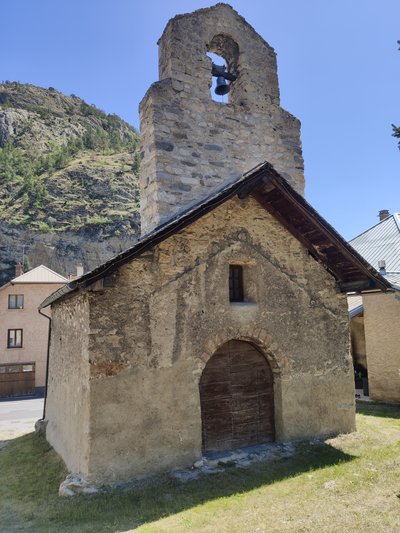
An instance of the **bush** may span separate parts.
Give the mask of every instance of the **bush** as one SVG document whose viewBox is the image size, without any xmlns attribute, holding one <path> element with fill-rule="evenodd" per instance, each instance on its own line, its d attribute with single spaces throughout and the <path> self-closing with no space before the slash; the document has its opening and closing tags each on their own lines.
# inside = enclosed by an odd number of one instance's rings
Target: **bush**
<svg viewBox="0 0 400 533">
<path fill-rule="evenodd" d="M 52 229 L 47 223 L 42 221 L 39 221 L 34 223 L 39 231 L 43 232 L 44 233 L 50 232 Z"/>
<path fill-rule="evenodd" d="M 85 222 L 87 226 L 88 225 L 104 225 L 109 224 L 112 222 L 110 218 L 106 217 L 103 217 L 99 215 L 95 215 L 91 217 L 87 217 Z"/>
</svg>

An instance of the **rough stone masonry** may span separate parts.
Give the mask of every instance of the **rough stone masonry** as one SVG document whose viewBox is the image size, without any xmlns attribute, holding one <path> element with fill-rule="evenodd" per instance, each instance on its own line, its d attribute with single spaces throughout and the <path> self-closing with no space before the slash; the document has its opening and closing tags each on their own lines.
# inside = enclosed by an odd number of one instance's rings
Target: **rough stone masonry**
<svg viewBox="0 0 400 533">
<path fill-rule="evenodd" d="M 233 180 L 263 161 L 269 161 L 282 176 L 300 193 L 304 192 L 303 162 L 300 137 L 300 123 L 295 117 L 280 107 L 276 59 L 275 52 L 242 17 L 226 4 L 218 4 L 212 8 L 199 10 L 187 15 L 177 16 L 169 21 L 159 42 L 159 81 L 151 85 L 140 105 L 142 155 L 140 189 L 141 193 L 141 215 L 142 233 L 146 233 L 185 206 L 207 196 L 211 190 L 229 180 Z M 207 55 L 208 51 L 223 57 L 228 65 L 228 71 L 237 75 L 237 80 L 232 83 L 227 106 L 214 101 L 210 97 L 211 75 L 211 60 Z"/>
<path fill-rule="evenodd" d="M 338 289 L 335 277 L 283 223 L 254 195 L 230 195 L 203 212 L 213 189 L 229 182 L 246 183 L 253 175 L 234 180 L 267 159 L 301 195 L 304 183 L 298 121 L 280 107 L 274 50 L 228 5 L 218 5 L 171 19 L 160 41 L 160 79 L 148 91 L 140 107 L 143 160 L 141 170 L 142 232 L 154 231 L 131 249 L 83 277 L 62 294 L 51 299 L 53 321 L 49 365 L 48 396 L 46 406 L 47 437 L 76 479 L 96 485 L 123 482 L 195 463 L 217 440 L 216 447 L 276 440 L 280 442 L 354 430 L 354 391 L 346 297 Z M 212 101 L 210 94 L 211 64 L 206 51 L 214 51 L 226 59 L 230 71 L 237 74 L 227 105 Z M 241 301 L 231 300 L 228 277 L 232 266 L 242 272 L 243 292 Z M 199 215 L 180 227 L 191 203 L 198 202 Z M 212 365 L 218 354 L 227 371 Z M 258 365 L 256 374 L 248 361 L 252 356 Z M 223 395 L 217 402 L 212 399 L 215 393 Z M 292 197 L 304 199 L 292 190 Z M 269 182 L 257 185 L 268 189 Z M 314 211 L 309 221 L 319 217 Z"/>
</svg>

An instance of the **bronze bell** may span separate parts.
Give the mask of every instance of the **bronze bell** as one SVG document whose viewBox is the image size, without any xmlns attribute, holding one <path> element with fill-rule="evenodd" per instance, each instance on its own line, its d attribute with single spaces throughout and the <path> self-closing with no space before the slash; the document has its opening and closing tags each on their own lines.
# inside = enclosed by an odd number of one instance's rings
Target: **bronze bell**
<svg viewBox="0 0 400 533">
<path fill-rule="evenodd" d="M 216 83 L 215 94 L 219 95 L 223 95 L 227 94 L 230 90 L 230 88 L 229 83 L 228 85 L 224 76 L 218 76 L 217 79 Z"/>
</svg>

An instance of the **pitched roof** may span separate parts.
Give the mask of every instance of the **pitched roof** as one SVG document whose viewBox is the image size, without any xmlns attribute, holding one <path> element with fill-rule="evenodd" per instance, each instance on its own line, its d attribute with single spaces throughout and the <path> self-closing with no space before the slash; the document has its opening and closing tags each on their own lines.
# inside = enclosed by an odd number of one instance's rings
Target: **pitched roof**
<svg viewBox="0 0 400 533">
<path fill-rule="evenodd" d="M 351 240 L 350 243 L 357 251 L 361 255 L 376 269 L 379 270 L 378 261 L 385 260 L 386 264 L 386 271 L 392 273 L 400 273 L 400 213 L 395 213 L 377 224 Z"/>
<path fill-rule="evenodd" d="M 385 279 L 386 279 L 391 283 L 392 287 L 396 289 L 396 290 L 400 290 L 400 272 L 394 272 L 396 273 L 390 272 L 386 272 L 385 276 L 384 274 Z"/>
<path fill-rule="evenodd" d="M 244 175 L 233 183 L 227 184 L 199 202 L 191 205 L 144 236 L 132 247 L 57 291 L 43 302 L 39 308 L 46 307 L 70 293 L 86 287 L 99 280 L 109 276 L 124 264 L 133 260 L 145 251 L 181 230 L 236 195 L 241 199 L 250 194 L 269 212 L 287 228 L 308 250 L 311 255 L 325 266 L 337 280 L 340 288 L 344 292 L 360 290 L 387 290 L 391 285 L 381 276 L 312 208 L 302 196 L 293 189 L 283 177 L 279 175 L 269 163 L 265 162 Z"/>
<path fill-rule="evenodd" d="M 44 265 L 41 265 L 11 280 L 10 284 L 29 283 L 68 283 L 68 279 L 55 272 Z"/>
</svg>

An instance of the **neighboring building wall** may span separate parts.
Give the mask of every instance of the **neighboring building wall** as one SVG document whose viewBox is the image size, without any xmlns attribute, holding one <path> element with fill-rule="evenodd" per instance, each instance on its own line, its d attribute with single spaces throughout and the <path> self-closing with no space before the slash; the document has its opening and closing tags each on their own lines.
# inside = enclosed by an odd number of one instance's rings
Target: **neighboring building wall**
<svg viewBox="0 0 400 533">
<path fill-rule="evenodd" d="M 45 387 L 45 382 L 47 351 L 49 321 L 38 313 L 38 305 L 52 293 L 62 286 L 62 284 L 16 283 L 4 286 L 0 292 L 0 364 L 26 363 L 35 362 L 35 388 Z M 7 335 L 8 329 L 23 329 L 23 348 L 7 348 Z M 8 309 L 8 295 L 19 294 L 24 295 L 24 309 Z M 44 312 L 49 315 L 49 309 Z"/>
<path fill-rule="evenodd" d="M 269 361 L 275 376 L 275 419 L 277 440 L 288 440 L 354 430 L 354 395 L 353 370 L 350 352 L 346 297 L 336 292 L 335 281 L 279 223 L 274 219 L 251 197 L 244 200 L 233 199 L 120 269 L 116 279 L 116 286 L 100 292 L 87 292 L 90 310 L 90 339 L 88 351 L 85 342 L 88 308 L 81 295 L 55 305 L 51 363 L 51 376 L 58 389 L 49 387 L 48 438 L 72 470 L 88 471 L 88 479 L 96 483 L 122 481 L 188 464 L 202 456 L 199 380 L 206 363 L 220 345 L 231 339 L 249 340 L 261 349 Z M 246 302 L 235 304 L 228 302 L 228 267 L 230 262 L 244 264 Z M 89 468 L 73 458 L 89 455 Z M 85 384 L 90 360 L 90 399 Z"/>
<path fill-rule="evenodd" d="M 210 190 L 238 177 L 264 161 L 268 161 L 301 194 L 304 190 L 304 180 L 299 121 L 280 107 L 275 51 L 230 6 L 218 4 L 217 6 L 174 18 L 168 24 L 159 42 L 159 81 L 151 86 L 140 105 L 142 160 L 140 172 L 142 234 L 147 232 L 187 205 L 209 195 Z M 233 83 L 227 106 L 214 101 L 210 97 L 211 75 L 211 62 L 206 52 L 213 52 L 225 57 L 231 72 L 238 73 L 238 79 Z"/>
<path fill-rule="evenodd" d="M 89 386 L 89 364 L 88 341 L 89 330 L 88 309 L 88 303 L 86 295 L 80 295 L 76 297 L 65 301 L 52 307 L 53 314 L 49 363 L 49 376 L 45 418 L 47 422 L 46 437 L 55 450 L 61 455 L 69 469 L 74 472 L 88 473 L 89 445 L 89 415 L 90 409 Z"/>
<path fill-rule="evenodd" d="M 400 293 L 396 291 L 395 293 L 384 293 L 363 294 L 365 334 L 368 372 L 369 392 L 371 399 L 390 402 L 400 402 Z"/>
</svg>

